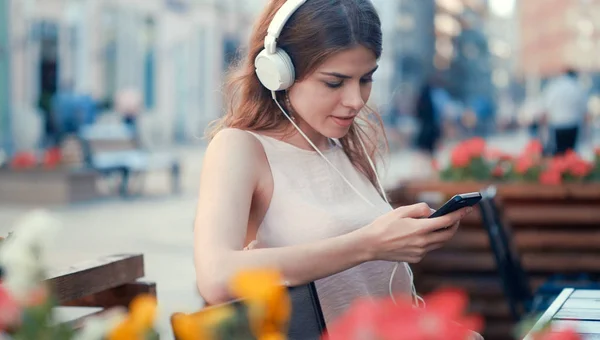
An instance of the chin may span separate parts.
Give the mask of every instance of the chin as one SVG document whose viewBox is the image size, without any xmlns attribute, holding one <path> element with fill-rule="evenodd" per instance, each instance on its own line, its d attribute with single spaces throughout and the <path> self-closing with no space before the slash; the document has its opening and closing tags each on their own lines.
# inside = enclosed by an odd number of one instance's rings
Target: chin
<svg viewBox="0 0 600 340">
<path fill-rule="evenodd" d="M 328 133 L 322 134 L 325 136 L 332 139 L 340 139 L 344 137 L 349 133 L 350 127 L 346 128 L 336 127 L 332 127 L 334 128 L 331 128 L 326 131 Z"/>
</svg>

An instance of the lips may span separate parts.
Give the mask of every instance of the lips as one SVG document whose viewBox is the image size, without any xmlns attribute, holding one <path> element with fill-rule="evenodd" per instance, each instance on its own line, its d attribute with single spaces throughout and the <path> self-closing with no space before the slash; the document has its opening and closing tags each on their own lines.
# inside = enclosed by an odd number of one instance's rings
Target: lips
<svg viewBox="0 0 600 340">
<path fill-rule="evenodd" d="M 347 127 L 351 126 L 354 121 L 356 117 L 357 116 L 341 117 L 331 116 L 332 120 L 337 124 L 343 127 Z"/>
</svg>

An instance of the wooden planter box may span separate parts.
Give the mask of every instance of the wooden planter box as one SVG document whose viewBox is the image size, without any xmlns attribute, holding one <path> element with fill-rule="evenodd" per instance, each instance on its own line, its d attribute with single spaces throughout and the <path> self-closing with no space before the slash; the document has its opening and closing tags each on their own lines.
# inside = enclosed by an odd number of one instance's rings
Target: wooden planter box
<svg viewBox="0 0 600 340">
<path fill-rule="evenodd" d="M 80 170 L 58 169 L 53 170 L 37 169 L 13 171 L 13 170 L 2 169 L 0 172 L 0 204 L 21 205 L 60 205 L 97 199 L 100 195 L 97 189 L 97 175 L 95 172 Z"/>
<path fill-rule="evenodd" d="M 547 186 L 523 183 L 497 184 L 499 204 L 506 220 L 510 226 L 524 267 L 528 271 L 533 290 L 551 275 L 562 273 L 587 273 L 596 279 L 600 277 L 600 212 L 600 184 L 571 184 L 560 186 Z M 469 293 L 472 301 L 470 308 L 486 317 L 486 329 L 483 336 L 487 339 L 510 339 L 513 328 L 507 304 L 504 298 L 501 282 L 496 272 L 496 266 L 486 232 L 482 225 L 478 209 L 465 218 L 458 233 L 444 248 L 430 253 L 421 263 L 414 265 L 416 288 L 423 294 L 444 286 L 461 287 Z M 389 192 L 391 200 L 396 207 L 421 201 L 426 201 L 436 209 L 454 194 L 481 190 L 487 187 L 487 183 L 466 182 L 462 183 L 412 181 L 404 183 Z"/>
</svg>

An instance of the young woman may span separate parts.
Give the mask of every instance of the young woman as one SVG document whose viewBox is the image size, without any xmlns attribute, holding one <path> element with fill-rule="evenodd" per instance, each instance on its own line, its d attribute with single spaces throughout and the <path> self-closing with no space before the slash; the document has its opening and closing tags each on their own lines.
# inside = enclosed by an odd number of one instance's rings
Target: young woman
<svg viewBox="0 0 600 340">
<path fill-rule="evenodd" d="M 343 313 L 354 299 L 365 296 L 411 295 L 412 275 L 407 264 L 418 262 L 430 251 L 440 247 L 456 233 L 460 219 L 468 213 L 467 208 L 439 218 L 427 219 L 432 210 L 424 203 L 392 209 L 383 194 L 372 160 L 385 138 L 380 125 L 373 123 L 378 116 L 366 107 L 378 59 L 382 52 L 382 37 L 380 20 L 370 0 L 278 0 L 271 0 L 257 21 L 252 33 L 248 53 L 229 82 L 225 93 L 229 100 L 226 114 L 209 133 L 211 140 L 204 159 L 195 227 L 195 258 L 198 289 L 209 304 L 227 301 L 227 281 L 238 270 L 251 267 L 276 268 L 281 272 L 287 285 L 293 286 L 315 281 L 326 320 L 330 322 Z M 292 67 L 295 72 L 288 85 L 273 84 L 273 79 L 285 81 L 285 76 L 271 77 L 282 70 L 264 66 L 264 53 L 280 54 L 283 50 L 290 58 L 281 65 Z M 269 50 L 275 41 L 280 50 L 262 51 L 265 47 Z M 290 9 L 295 2 L 297 9 Z"/>
</svg>

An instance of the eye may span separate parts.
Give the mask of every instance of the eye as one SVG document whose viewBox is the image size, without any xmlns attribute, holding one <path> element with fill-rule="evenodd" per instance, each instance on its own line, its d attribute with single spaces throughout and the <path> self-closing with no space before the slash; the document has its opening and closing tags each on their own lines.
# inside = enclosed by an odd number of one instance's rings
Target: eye
<svg viewBox="0 0 600 340">
<path fill-rule="evenodd" d="M 372 83 L 374 81 L 372 77 L 368 77 L 370 78 L 365 78 L 361 79 L 361 83 L 364 84 Z"/>
<path fill-rule="evenodd" d="M 326 86 L 333 89 L 338 88 L 340 88 L 343 84 L 343 82 L 341 81 L 339 82 L 324 82 Z"/>
</svg>

